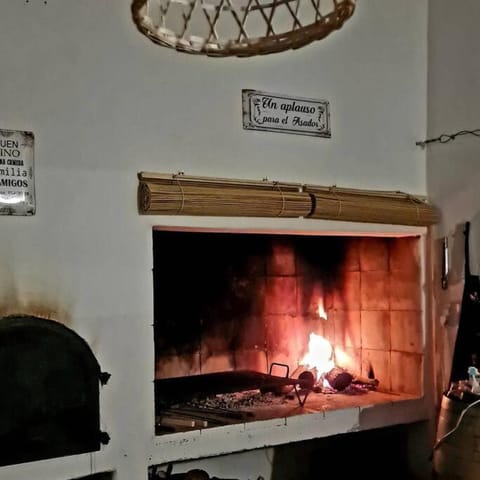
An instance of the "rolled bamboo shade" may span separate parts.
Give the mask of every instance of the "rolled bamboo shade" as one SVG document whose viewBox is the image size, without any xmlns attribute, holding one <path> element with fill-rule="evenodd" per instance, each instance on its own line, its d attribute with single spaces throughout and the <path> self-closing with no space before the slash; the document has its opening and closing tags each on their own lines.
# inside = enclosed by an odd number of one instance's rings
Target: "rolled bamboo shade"
<svg viewBox="0 0 480 480">
<path fill-rule="evenodd" d="M 181 175 L 162 175 L 141 173 L 139 188 L 139 211 L 144 214 L 210 216 L 259 217 L 288 217 L 293 218 L 306 216 L 311 213 L 312 203 L 310 195 L 290 185 L 283 185 L 276 182 L 255 182 L 220 179 L 209 179 L 202 177 L 189 177 Z"/>
<path fill-rule="evenodd" d="M 437 223 L 439 219 L 438 210 L 424 198 L 401 192 L 352 189 L 278 182 L 245 180 L 188 176 L 181 174 L 162 174 L 139 172 L 138 205 L 140 214 L 162 215 L 220 216 L 241 217 L 278 217 L 322 219 L 417 226 L 427 226 Z"/>
<path fill-rule="evenodd" d="M 311 214 L 308 218 L 321 219 L 328 219 L 361 222 L 418 226 L 426 226 L 436 224 L 439 219 L 437 210 L 423 198 L 400 192 L 370 191 L 330 187 L 322 187 L 306 185 L 304 189 L 312 194 L 314 203 Z"/>
</svg>

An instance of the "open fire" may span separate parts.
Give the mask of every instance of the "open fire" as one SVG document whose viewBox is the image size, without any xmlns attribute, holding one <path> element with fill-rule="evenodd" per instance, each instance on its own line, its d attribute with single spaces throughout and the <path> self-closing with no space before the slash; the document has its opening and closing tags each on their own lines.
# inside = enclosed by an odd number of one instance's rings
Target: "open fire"
<svg viewBox="0 0 480 480">
<path fill-rule="evenodd" d="M 167 379 L 157 381 L 157 386 L 164 389 L 163 395 L 159 392 L 157 405 L 163 405 L 157 412 L 157 433 L 163 433 L 231 424 L 240 421 L 251 421 L 265 416 L 265 409 L 277 410 L 282 407 L 290 410 L 298 402 L 297 406 L 304 407 L 309 394 L 332 394 L 340 392 L 349 395 L 356 395 L 377 389 L 378 380 L 373 378 L 361 378 L 336 365 L 334 359 L 334 351 L 329 341 L 312 331 L 309 337 L 308 349 L 296 370 L 289 377 L 289 366 L 282 364 L 271 364 L 269 375 L 247 370 L 241 370 Z M 285 376 L 274 374 L 275 370 L 284 370 Z"/>
</svg>

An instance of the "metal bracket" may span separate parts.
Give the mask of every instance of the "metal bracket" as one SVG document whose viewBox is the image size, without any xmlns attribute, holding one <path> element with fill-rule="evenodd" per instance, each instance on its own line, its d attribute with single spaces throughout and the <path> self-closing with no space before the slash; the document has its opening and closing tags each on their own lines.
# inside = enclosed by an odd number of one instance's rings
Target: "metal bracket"
<svg viewBox="0 0 480 480">
<path fill-rule="evenodd" d="M 312 390 L 307 389 L 299 389 L 297 384 L 296 386 L 295 384 L 294 389 L 299 405 L 302 407 L 303 407 L 311 391 Z M 303 390 L 307 393 L 304 394 L 303 400 L 301 397 L 301 391 Z"/>
<path fill-rule="evenodd" d="M 99 377 L 100 382 L 102 386 L 106 385 L 111 376 L 111 374 L 107 372 L 100 372 Z"/>
<path fill-rule="evenodd" d="M 305 403 L 307 398 L 311 391 L 311 389 L 305 388 L 299 388 L 299 384 L 294 384 L 293 387 L 299 404 L 302 408 Z M 285 378 L 289 378 L 289 367 L 287 364 L 272 362 L 269 369 L 269 374 L 272 375 L 273 366 L 281 367 L 285 369 Z M 302 392 L 306 392 L 303 397 L 302 396 Z"/>
<path fill-rule="evenodd" d="M 99 434 L 99 439 L 101 444 L 106 445 L 109 443 L 110 439 L 110 437 L 108 433 L 103 431 L 100 431 Z"/>
<path fill-rule="evenodd" d="M 278 366 L 283 368 L 286 370 L 285 377 L 286 378 L 290 377 L 289 376 L 289 366 L 286 364 L 276 362 L 272 362 L 270 365 L 269 371 L 269 375 L 272 375 L 272 372 L 273 366 Z"/>
</svg>

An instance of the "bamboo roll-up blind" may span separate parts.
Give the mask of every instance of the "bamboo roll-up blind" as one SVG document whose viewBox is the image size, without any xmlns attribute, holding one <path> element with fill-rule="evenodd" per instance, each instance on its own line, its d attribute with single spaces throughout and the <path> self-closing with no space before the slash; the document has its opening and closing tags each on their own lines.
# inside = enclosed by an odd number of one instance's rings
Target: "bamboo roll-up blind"
<svg viewBox="0 0 480 480">
<path fill-rule="evenodd" d="M 151 175 L 141 174 L 139 189 L 139 211 L 144 214 L 210 216 L 273 217 L 302 217 L 307 215 L 311 212 L 312 202 L 309 194 L 294 187 L 273 182 L 247 182 L 230 181 L 223 179 L 212 179 L 210 183 L 203 178 L 176 176 L 164 177 L 160 175 Z"/>
<path fill-rule="evenodd" d="M 138 205 L 140 214 L 166 215 L 219 216 L 242 217 L 280 217 L 340 220 L 347 221 L 418 226 L 427 226 L 437 223 L 439 219 L 437 209 L 424 198 L 401 192 L 352 189 L 267 181 L 259 181 L 188 176 L 181 174 L 173 175 L 139 172 Z"/>
<path fill-rule="evenodd" d="M 333 187 L 316 187 L 307 185 L 304 189 L 313 195 L 314 204 L 309 218 L 343 220 L 348 221 L 417 226 L 426 226 L 435 224 L 439 221 L 437 209 L 422 198 L 398 192 L 366 191 Z"/>
</svg>

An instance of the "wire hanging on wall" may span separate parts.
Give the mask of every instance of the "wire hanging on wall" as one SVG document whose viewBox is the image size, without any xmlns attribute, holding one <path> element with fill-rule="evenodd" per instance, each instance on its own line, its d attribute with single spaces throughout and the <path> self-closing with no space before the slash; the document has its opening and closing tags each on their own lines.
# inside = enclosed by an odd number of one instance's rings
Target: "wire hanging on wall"
<svg viewBox="0 0 480 480">
<path fill-rule="evenodd" d="M 474 130 L 462 130 L 452 134 L 443 134 L 437 137 L 416 142 L 416 145 L 425 148 L 428 144 L 433 143 L 447 143 L 455 140 L 458 136 L 471 135 L 478 137 L 480 137 L 480 129 L 476 129 Z"/>
</svg>

